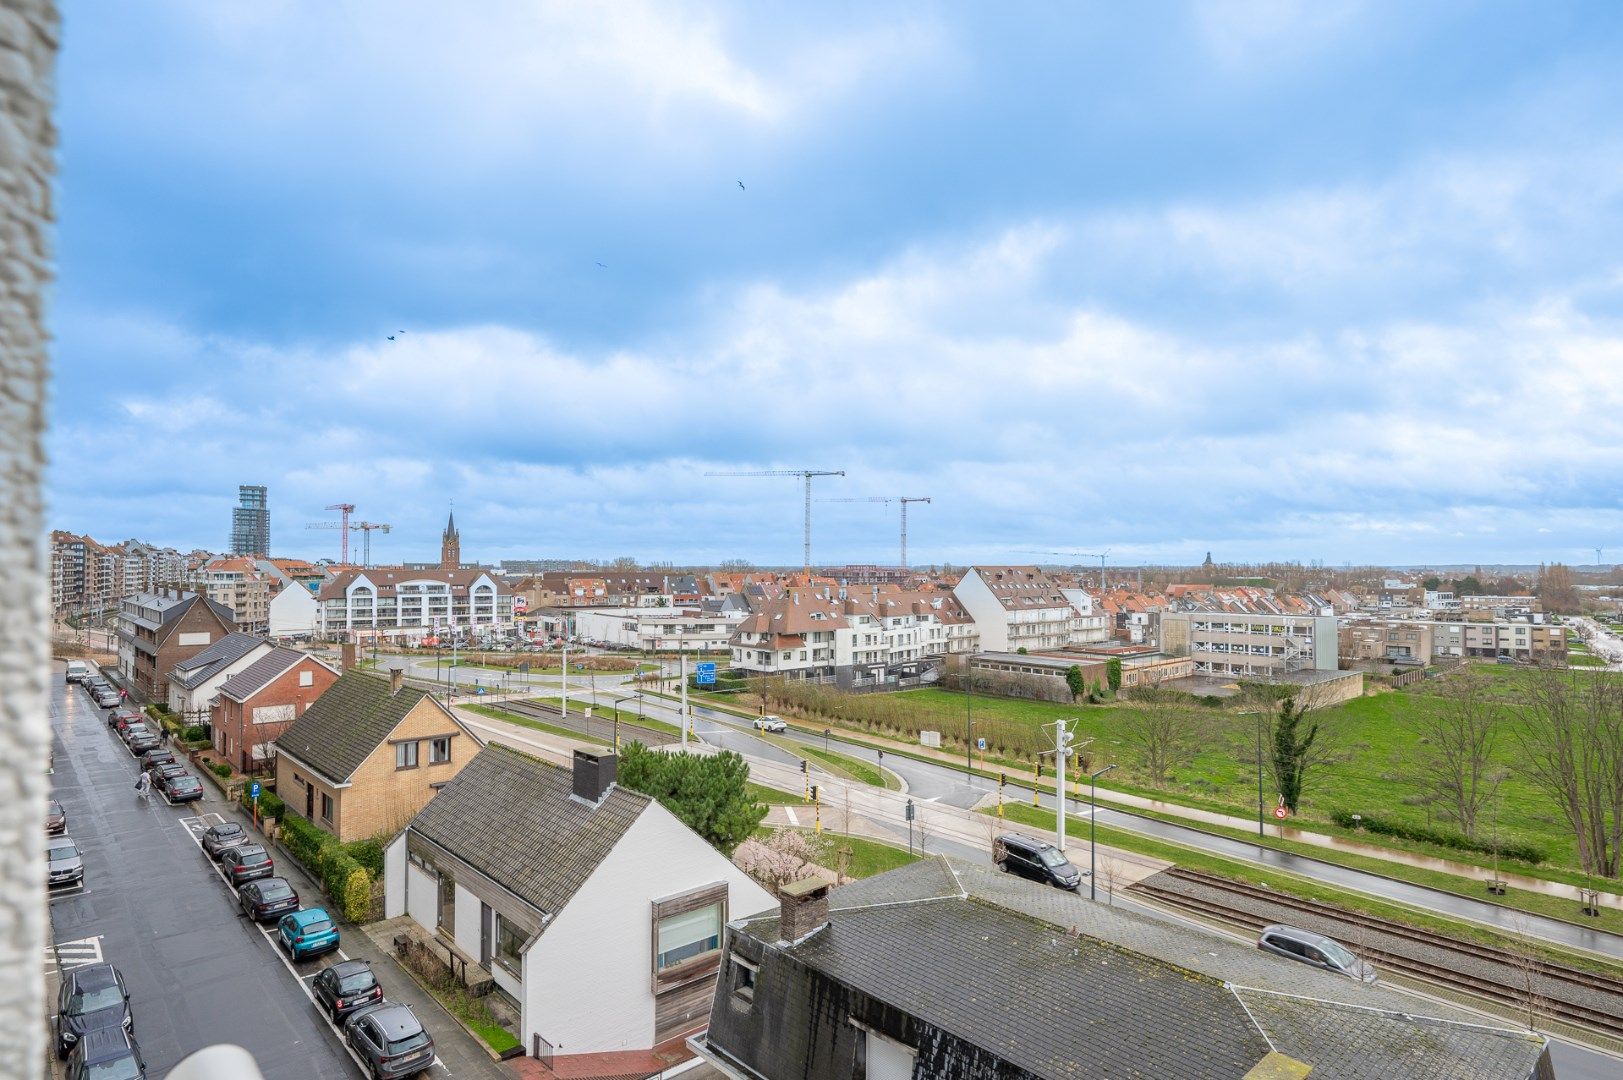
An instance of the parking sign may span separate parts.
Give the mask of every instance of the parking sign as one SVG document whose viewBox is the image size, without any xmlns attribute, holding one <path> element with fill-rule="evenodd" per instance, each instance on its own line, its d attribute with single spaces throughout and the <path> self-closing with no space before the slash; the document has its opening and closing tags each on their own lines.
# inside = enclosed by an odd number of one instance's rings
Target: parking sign
<svg viewBox="0 0 1623 1080">
<path fill-rule="evenodd" d="M 260 797 L 261 791 L 261 786 L 259 781 L 252 781 L 250 791 L 251 798 L 256 800 Z"/>
</svg>

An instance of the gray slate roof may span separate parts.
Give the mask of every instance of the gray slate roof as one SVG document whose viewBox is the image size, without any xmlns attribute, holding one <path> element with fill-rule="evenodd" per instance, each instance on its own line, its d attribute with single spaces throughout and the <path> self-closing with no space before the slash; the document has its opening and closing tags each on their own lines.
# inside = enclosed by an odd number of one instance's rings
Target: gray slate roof
<svg viewBox="0 0 1623 1080">
<path fill-rule="evenodd" d="M 742 933 L 837 981 L 902 1010 L 1041 1077 L 1242 1077 L 1272 1049 L 1313 1066 L 1312 1078 L 1440 1079 L 1467 1075 L 1482 1080 L 1525 1080 L 1544 1053 L 1541 1038 L 1482 1024 L 1480 1016 L 1425 1002 L 1422 1017 L 1415 998 L 1384 987 L 1359 984 L 1187 926 L 1117 909 L 973 864 L 938 856 L 833 891 L 829 926 L 795 946 L 780 945 L 776 912 L 741 921 Z M 712 1014 L 711 1042 L 725 1051 L 734 1017 L 718 1007 Z M 738 1030 L 741 1050 L 751 1037 Z M 779 1017 L 792 1028 L 800 1017 Z"/>
<path fill-rule="evenodd" d="M 553 916 L 562 910 L 652 801 L 651 797 L 616 786 L 594 807 L 572 797 L 572 771 L 497 744 L 486 744 L 413 820 L 411 830 L 434 842 L 539 910 Z"/>
<path fill-rule="evenodd" d="M 127 609 L 120 614 L 123 619 L 152 631 L 157 631 L 181 616 L 196 602 L 200 600 L 206 604 L 230 626 L 235 626 L 235 613 L 233 609 L 197 593 L 183 593 L 177 596 L 172 594 L 138 593 L 124 599 L 123 605 L 135 605 L 155 612 L 159 615 L 156 621 L 135 615 Z"/>
<path fill-rule="evenodd" d="M 386 741 L 405 716 L 427 695 L 426 691 L 406 686 L 391 694 L 387 678 L 358 671 L 346 672 L 275 740 L 275 745 L 334 782 L 345 783 L 375 749 Z"/>
<path fill-rule="evenodd" d="M 221 685 L 220 694 L 240 702 L 244 701 L 260 689 L 289 670 L 305 658 L 320 663 L 309 654 L 296 650 L 278 647 L 228 679 Z"/>
<path fill-rule="evenodd" d="M 169 678 L 186 689 L 194 689 L 229 665 L 241 659 L 261 644 L 268 644 L 267 639 L 234 631 L 219 639 L 188 659 L 177 663 L 171 671 Z"/>
</svg>

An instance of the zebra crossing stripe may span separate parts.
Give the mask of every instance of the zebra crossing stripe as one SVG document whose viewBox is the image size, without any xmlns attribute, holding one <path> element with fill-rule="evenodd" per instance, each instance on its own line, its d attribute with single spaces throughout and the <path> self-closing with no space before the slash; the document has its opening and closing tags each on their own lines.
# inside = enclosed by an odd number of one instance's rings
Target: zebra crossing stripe
<svg viewBox="0 0 1623 1080">
<path fill-rule="evenodd" d="M 102 962 L 104 958 L 101 943 L 101 935 L 93 937 L 65 942 L 60 942 L 45 948 L 47 968 L 58 967 L 63 971 Z"/>
</svg>

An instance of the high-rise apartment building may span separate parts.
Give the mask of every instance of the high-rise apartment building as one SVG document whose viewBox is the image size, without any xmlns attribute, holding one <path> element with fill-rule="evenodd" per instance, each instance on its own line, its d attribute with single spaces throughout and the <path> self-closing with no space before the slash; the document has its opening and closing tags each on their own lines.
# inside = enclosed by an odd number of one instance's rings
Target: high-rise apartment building
<svg viewBox="0 0 1623 1080">
<path fill-rule="evenodd" d="M 231 540 L 231 554 L 269 556 L 269 524 L 267 487 L 263 485 L 240 485 L 239 490 L 239 506 L 233 509 Z"/>
</svg>

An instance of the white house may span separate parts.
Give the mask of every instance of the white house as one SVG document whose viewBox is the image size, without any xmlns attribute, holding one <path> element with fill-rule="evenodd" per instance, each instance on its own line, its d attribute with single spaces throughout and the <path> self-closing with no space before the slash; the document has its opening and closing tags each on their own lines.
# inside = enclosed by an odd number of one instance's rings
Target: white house
<svg viewBox="0 0 1623 1080">
<path fill-rule="evenodd" d="M 707 613 L 690 608 L 660 607 L 606 607 L 602 608 L 583 608 L 572 612 L 575 635 L 582 640 L 599 641 L 624 648 L 660 651 L 682 648 L 691 651 L 726 651 L 734 628 L 744 618 L 745 612 Z"/>
<path fill-rule="evenodd" d="M 303 584 L 289 580 L 272 597 L 269 604 L 268 630 L 270 637 L 278 639 L 313 635 L 318 631 L 319 617 L 319 605 L 315 595 Z"/>
<path fill-rule="evenodd" d="M 1035 566 L 971 567 L 955 587 L 953 593 L 978 626 L 981 650 L 998 652 L 1060 648 L 1083 641 L 1083 618 L 1053 578 Z"/>
<path fill-rule="evenodd" d="M 774 898 L 653 799 L 616 785 L 616 757 L 576 750 L 572 771 L 493 743 L 484 747 L 385 850 L 385 916 L 407 916 L 459 950 L 517 1005 L 525 1053 L 556 1061 L 573 1055 L 652 1050 L 705 1026 L 728 921 L 774 908 Z"/>
<path fill-rule="evenodd" d="M 1094 644 L 1108 642 L 1112 635 L 1109 617 L 1092 594 L 1085 589 L 1067 587 L 1060 591 L 1075 610 L 1079 621 L 1073 635 L 1073 644 Z"/>
<path fill-rule="evenodd" d="M 234 632 L 221 638 L 191 657 L 176 664 L 167 675 L 167 707 L 189 725 L 207 723 L 214 702 L 222 685 L 229 679 L 271 652 L 273 648 L 266 639 L 254 635 Z"/>
<path fill-rule="evenodd" d="M 320 633 L 329 637 L 383 638 L 407 642 L 417 640 L 442 628 L 453 627 L 486 633 L 508 629 L 513 625 L 513 595 L 510 586 L 484 569 L 419 569 L 403 567 L 376 567 L 359 570 L 344 570 L 322 586 L 317 596 Z"/>
</svg>

